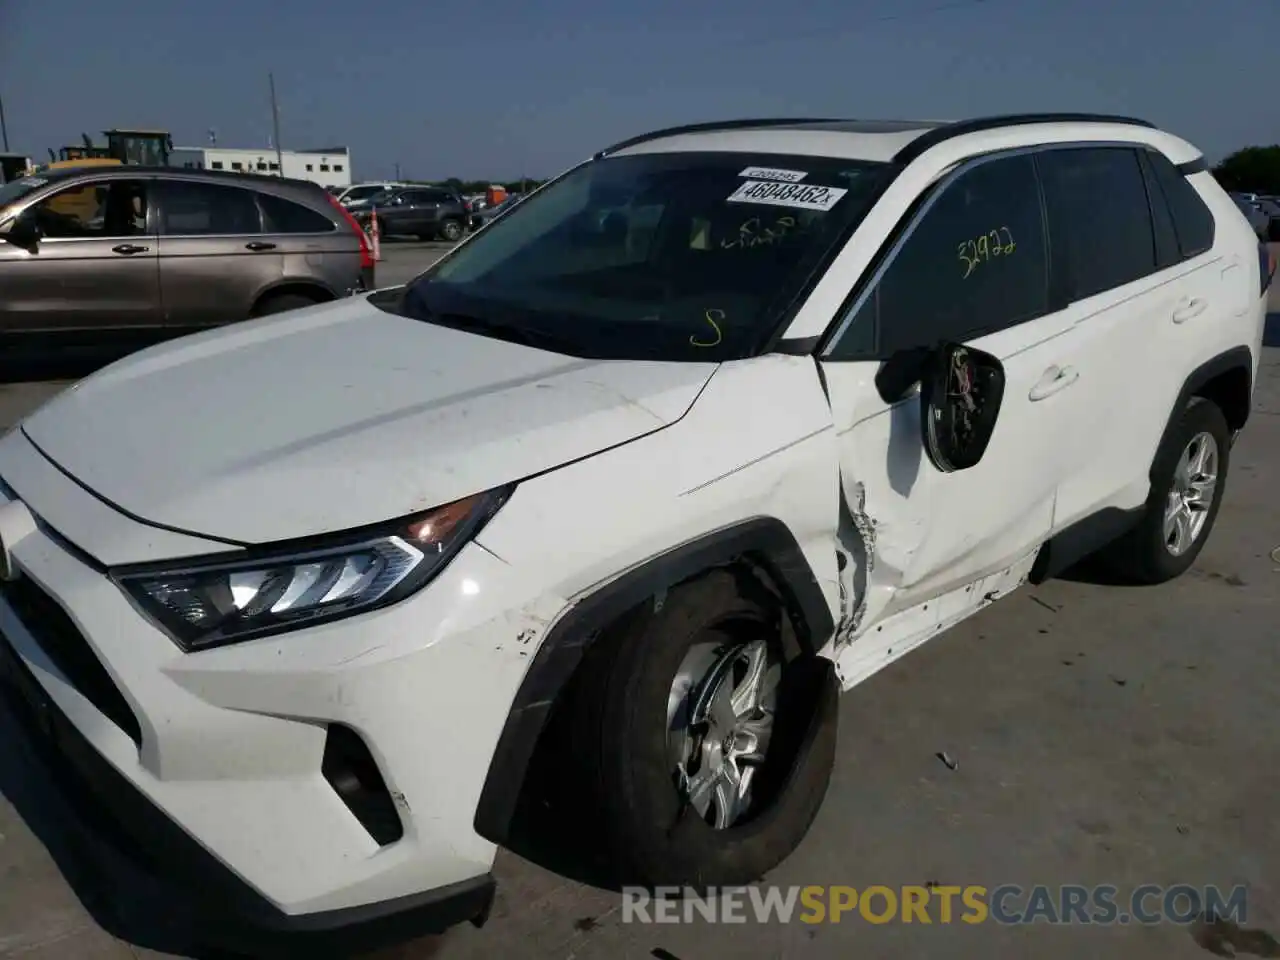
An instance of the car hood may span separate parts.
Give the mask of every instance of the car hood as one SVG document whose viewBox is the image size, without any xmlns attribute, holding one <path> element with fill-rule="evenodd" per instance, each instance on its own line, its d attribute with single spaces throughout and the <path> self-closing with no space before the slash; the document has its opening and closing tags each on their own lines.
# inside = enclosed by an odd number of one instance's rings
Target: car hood
<svg viewBox="0 0 1280 960">
<path fill-rule="evenodd" d="M 344 530 L 408 515 L 571 462 L 668 426 L 684 415 L 717 365 L 711 364 L 582 360 L 388 314 L 359 297 L 204 332 L 142 351 L 83 380 L 34 413 L 22 426 L 27 436 L 49 459 L 101 498 L 148 523 L 254 545 Z"/>
</svg>

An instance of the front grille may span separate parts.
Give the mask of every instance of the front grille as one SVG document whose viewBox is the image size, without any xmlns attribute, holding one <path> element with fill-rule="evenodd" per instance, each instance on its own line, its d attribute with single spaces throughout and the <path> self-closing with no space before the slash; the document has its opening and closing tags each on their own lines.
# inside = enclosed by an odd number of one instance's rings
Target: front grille
<svg viewBox="0 0 1280 960">
<path fill-rule="evenodd" d="M 141 745 L 141 728 L 136 716 L 103 665 L 61 605 L 29 578 L 23 577 L 15 581 L 0 582 L 0 594 L 35 638 L 43 651 L 72 686 L 137 745 Z"/>
</svg>

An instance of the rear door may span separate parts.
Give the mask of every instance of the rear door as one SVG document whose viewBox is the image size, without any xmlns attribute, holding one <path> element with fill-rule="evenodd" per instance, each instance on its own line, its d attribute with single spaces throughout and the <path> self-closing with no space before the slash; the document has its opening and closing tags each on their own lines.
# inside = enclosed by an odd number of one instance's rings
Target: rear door
<svg viewBox="0 0 1280 960">
<path fill-rule="evenodd" d="M 1059 490 L 1054 523 L 1056 531 L 1112 507 L 1126 511 L 1144 504 L 1148 491 L 1148 474 L 1154 452 L 1200 341 L 1199 331 L 1219 309 L 1211 215 L 1166 158 L 1138 147 L 1100 146 L 1048 150 L 1037 157 L 1044 186 L 1055 266 L 1066 278 L 1070 303 L 1067 313 L 1079 335 L 1082 375 L 1078 391 L 1084 418 L 1076 423 L 1077 432 L 1062 438 L 1073 462 Z M 1152 160 L 1158 158 L 1190 194 L 1188 209 L 1181 210 L 1182 234 L 1179 238 L 1171 209 L 1154 178 Z"/>
<path fill-rule="evenodd" d="M 0 242 L 0 330 L 7 332 L 62 332 L 149 327 L 161 322 L 156 229 L 147 179 L 104 179 L 76 182 L 28 207 L 24 215 L 33 218 L 44 235 L 34 252 Z"/>
<path fill-rule="evenodd" d="M 433 235 L 440 225 L 442 205 L 449 195 L 441 190 L 425 189 L 406 190 L 403 195 L 404 210 L 401 214 L 403 224 L 406 232 L 424 236 Z"/>
<path fill-rule="evenodd" d="M 282 279 L 284 257 L 278 245 L 264 237 L 262 219 L 254 190 L 234 185 L 166 177 L 157 181 L 160 255 L 160 286 L 164 323 L 184 327 L 204 327 L 247 319 L 260 292 Z"/>
<path fill-rule="evenodd" d="M 327 214 L 288 197 L 262 192 L 257 196 L 263 215 L 264 232 L 260 242 L 272 245 L 282 257 L 283 278 L 322 283 L 337 297 L 359 287 L 361 271 L 361 240 L 346 223 L 341 226 Z M 316 192 L 319 199 L 330 210 L 333 206 Z"/>
</svg>

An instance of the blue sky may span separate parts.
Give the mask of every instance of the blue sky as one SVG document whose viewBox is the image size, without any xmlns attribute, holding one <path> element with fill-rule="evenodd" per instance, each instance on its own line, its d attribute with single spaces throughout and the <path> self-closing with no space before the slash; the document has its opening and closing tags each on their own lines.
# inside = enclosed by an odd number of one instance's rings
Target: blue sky
<svg viewBox="0 0 1280 960">
<path fill-rule="evenodd" d="M 0 85 L 12 148 L 35 156 L 116 125 L 170 129 L 178 145 L 204 143 L 213 127 L 222 146 L 265 146 L 271 133 L 267 72 L 275 71 L 284 147 L 350 144 L 358 177 L 389 177 L 398 161 L 403 176 L 416 178 L 544 176 L 554 174 L 615 139 L 673 123 L 737 116 L 961 117 L 1005 112 L 1071 109 L 1142 115 L 1193 140 L 1215 159 L 1241 145 L 1280 142 L 1280 1 L 1264 0 L 739 0 L 733 3 L 605 0 L 373 0 L 363 5 L 333 0 L 125 0 L 0 0 Z"/>
</svg>

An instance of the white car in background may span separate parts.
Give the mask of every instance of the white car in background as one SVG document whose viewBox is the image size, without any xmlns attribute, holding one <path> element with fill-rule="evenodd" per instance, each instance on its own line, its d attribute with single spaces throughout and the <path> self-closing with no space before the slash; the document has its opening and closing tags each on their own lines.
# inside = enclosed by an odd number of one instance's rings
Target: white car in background
<svg viewBox="0 0 1280 960">
<path fill-rule="evenodd" d="M 373 181 L 351 185 L 336 195 L 338 202 L 348 208 L 355 204 L 365 202 L 382 192 L 403 187 L 410 186 L 406 183 L 393 181 Z"/>
<path fill-rule="evenodd" d="M 659 131 L 614 146 L 539 189 L 406 286 L 245 323 L 147 349 L 81 381 L 0 440 L 0 670 L 13 701 L 91 812 L 214 919 L 207 928 L 316 951 L 411 919 L 436 927 L 487 915 L 496 845 L 513 844 L 542 749 L 560 766 L 553 798 L 620 883 L 731 886 L 754 881 L 786 857 L 811 827 L 838 757 L 836 696 L 991 603 L 1089 556 L 1147 584 L 1179 577 L 1204 547 L 1223 496 L 1233 441 L 1249 417 L 1273 264 L 1191 143 L 1135 119 L 1042 114 L 941 124 L 795 120 L 725 122 Z"/>
</svg>

